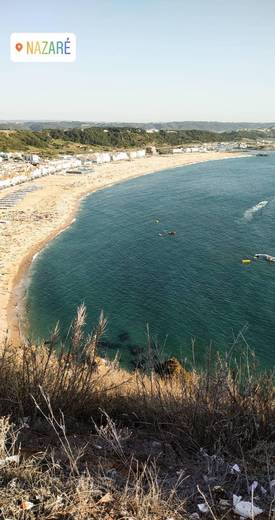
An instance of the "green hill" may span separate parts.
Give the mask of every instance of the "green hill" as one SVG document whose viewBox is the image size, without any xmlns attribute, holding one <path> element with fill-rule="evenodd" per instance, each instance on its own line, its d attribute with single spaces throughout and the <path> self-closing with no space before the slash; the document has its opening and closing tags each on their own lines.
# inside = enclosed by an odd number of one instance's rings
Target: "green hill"
<svg viewBox="0 0 275 520">
<path fill-rule="evenodd" d="M 225 142 L 239 141 L 244 138 L 247 139 L 258 139 L 263 137 L 263 133 L 257 130 L 219 133 L 211 132 L 204 130 L 160 130 L 159 132 L 149 133 L 145 130 L 140 128 L 118 127 L 95 127 L 63 129 L 52 128 L 39 131 L 25 130 L 0 130 L 0 151 L 28 151 L 37 152 L 43 155 L 55 155 L 59 153 L 76 153 L 101 150 L 128 149 L 153 145 L 160 149 L 183 145 L 227 141 Z"/>
</svg>

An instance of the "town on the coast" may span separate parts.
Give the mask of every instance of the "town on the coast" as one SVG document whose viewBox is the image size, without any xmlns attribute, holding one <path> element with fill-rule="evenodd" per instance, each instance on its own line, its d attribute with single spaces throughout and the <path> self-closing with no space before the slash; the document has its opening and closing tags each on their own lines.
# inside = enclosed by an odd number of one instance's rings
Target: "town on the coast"
<svg viewBox="0 0 275 520">
<path fill-rule="evenodd" d="M 167 147 L 158 149 L 154 144 L 141 149 L 132 149 L 95 152 L 92 150 L 74 154 L 64 154 L 60 153 L 57 157 L 51 158 L 34 153 L 18 151 L 4 151 L 0 149 L 0 190 L 14 186 L 43 177 L 59 173 L 78 174 L 92 173 L 94 165 L 98 165 L 126 161 L 131 161 L 142 158 L 156 156 L 167 156 L 189 154 L 202 154 L 224 152 L 222 153 L 239 152 L 247 152 L 250 150 L 260 150 L 272 145 L 273 140 L 262 138 L 254 141 L 248 140 L 242 140 L 230 142 L 215 142 Z M 146 134 L 153 134 L 159 131 L 155 129 L 149 129 Z"/>
</svg>

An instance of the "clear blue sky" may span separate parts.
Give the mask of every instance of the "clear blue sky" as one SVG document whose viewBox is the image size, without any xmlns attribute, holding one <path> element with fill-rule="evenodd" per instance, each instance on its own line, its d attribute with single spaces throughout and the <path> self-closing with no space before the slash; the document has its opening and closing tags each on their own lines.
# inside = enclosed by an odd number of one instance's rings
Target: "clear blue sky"
<svg viewBox="0 0 275 520">
<path fill-rule="evenodd" d="M 1 75 L 0 98 L 0 119 L 65 119 L 125 121 L 212 120 L 235 121 L 275 121 L 275 0 L 48 0 L 40 3 L 36 0 L 2 0 L 0 18 L 0 67 Z M 75 32 L 78 40 L 78 60 L 72 64 L 22 64 L 9 62 L 9 37 L 11 32 Z"/>
</svg>

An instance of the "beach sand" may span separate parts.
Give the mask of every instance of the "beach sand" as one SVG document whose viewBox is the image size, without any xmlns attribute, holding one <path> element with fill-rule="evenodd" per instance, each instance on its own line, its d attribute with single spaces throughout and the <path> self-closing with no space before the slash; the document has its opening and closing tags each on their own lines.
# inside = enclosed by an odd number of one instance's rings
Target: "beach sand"
<svg viewBox="0 0 275 520">
<path fill-rule="evenodd" d="M 0 191 L 0 199 L 13 192 L 34 185 L 39 189 L 27 193 L 24 198 L 12 207 L 5 209 L 0 209 L 0 340 L 6 337 L 16 343 L 20 342 L 22 314 L 23 310 L 22 300 L 24 293 L 24 283 L 25 277 L 34 255 L 44 247 L 47 242 L 53 238 L 63 229 L 70 225 L 75 215 L 80 201 L 84 196 L 97 190 L 125 180 L 169 168 L 202 162 L 244 156 L 244 154 L 239 154 L 216 152 L 209 152 L 204 154 L 182 154 L 170 156 L 154 156 L 132 161 L 113 163 L 95 166 L 93 173 L 82 175 L 60 174 L 47 177 L 18 186 Z"/>
</svg>

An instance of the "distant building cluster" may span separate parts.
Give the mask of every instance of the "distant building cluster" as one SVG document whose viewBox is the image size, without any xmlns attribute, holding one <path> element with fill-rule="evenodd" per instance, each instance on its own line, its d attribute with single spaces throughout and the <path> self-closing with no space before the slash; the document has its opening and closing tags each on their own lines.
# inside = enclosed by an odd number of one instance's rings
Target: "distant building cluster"
<svg viewBox="0 0 275 520">
<path fill-rule="evenodd" d="M 234 142 L 230 143 L 224 142 L 219 143 L 204 143 L 201 145 L 182 147 L 177 147 L 172 149 L 172 154 L 183 153 L 196 153 L 219 152 L 231 152 L 241 150 L 246 150 L 250 147 L 246 143 Z"/>
<path fill-rule="evenodd" d="M 35 167 L 35 164 L 40 164 L 40 159 L 37 155 L 23 157 L 23 162 L 18 162 L 17 154 L 6 154 L 0 152 L 0 157 L 2 160 L 0 174 L 0 189 L 1 189 L 13 186 L 45 176 L 57 173 L 73 167 L 77 167 L 81 165 L 81 161 L 75 157 L 65 156 L 58 159 L 50 160 L 41 162 L 40 166 Z M 33 158 L 35 158 L 35 162 L 33 162 Z"/>
<path fill-rule="evenodd" d="M 93 154 L 89 157 L 91 161 L 97 164 L 108 163 L 112 161 L 116 162 L 119 161 L 131 160 L 139 158 L 142 158 L 146 156 L 146 150 L 139 150 L 135 151 L 132 151 L 128 152 L 124 151 L 114 152 L 113 153 L 109 152 L 101 152 L 95 153 Z"/>
<path fill-rule="evenodd" d="M 15 153 L 0 152 L 0 162 L 12 160 L 11 159 L 15 160 L 13 161 L 21 162 L 27 162 L 34 165 L 40 164 L 39 163 L 41 159 L 37 154 L 25 154 L 17 152 Z"/>
<path fill-rule="evenodd" d="M 89 155 L 81 156 L 73 156 L 67 155 L 61 156 L 57 159 L 47 160 L 43 160 L 36 154 L 12 153 L 0 152 L 0 189 L 10 187 L 45 176 L 54 174 L 59 172 L 78 173 L 86 173 L 91 172 L 90 166 L 94 164 L 99 164 L 138 159 L 146 156 L 146 149 L 127 152 L 123 151 L 115 152 L 100 152 Z"/>
<path fill-rule="evenodd" d="M 75 173 L 84 174 L 92 171 L 91 167 L 95 164 L 100 164 L 123 161 L 129 161 L 145 157 L 146 155 L 153 156 L 159 154 L 155 146 L 149 146 L 144 149 L 127 151 L 99 152 L 89 154 L 72 156 L 68 155 L 59 156 L 59 158 L 46 160 L 41 158 L 39 155 L 31 153 L 22 153 L 18 152 L 12 153 L 0 152 L 0 189 L 10 187 L 28 181 L 60 172 Z M 241 142 L 226 143 L 225 141 L 218 143 L 204 143 L 200 145 L 186 146 L 177 147 L 169 149 L 166 153 L 178 154 L 183 153 L 205 153 L 213 151 L 227 152 L 230 151 L 245 150 L 249 148 L 248 144 Z M 152 128 L 149 133 L 157 130 Z"/>
<path fill-rule="evenodd" d="M 159 130 L 155 128 L 150 128 L 152 129 L 148 129 L 147 128 L 146 133 L 151 134 L 160 132 L 159 131 Z"/>
</svg>

